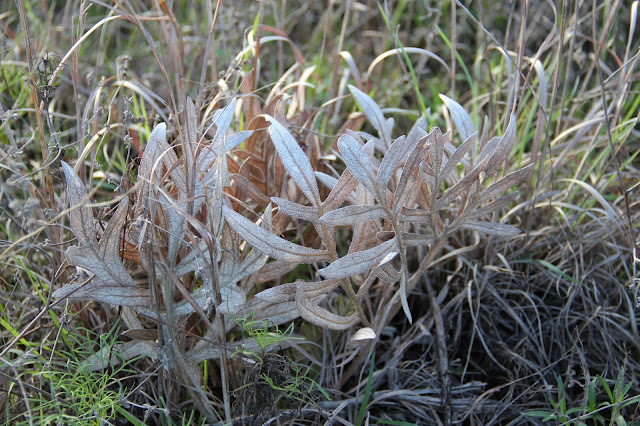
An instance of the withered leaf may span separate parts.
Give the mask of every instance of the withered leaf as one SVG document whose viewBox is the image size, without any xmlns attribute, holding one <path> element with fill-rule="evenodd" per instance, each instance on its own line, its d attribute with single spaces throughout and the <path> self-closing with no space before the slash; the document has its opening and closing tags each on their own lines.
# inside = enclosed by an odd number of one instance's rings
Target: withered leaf
<svg viewBox="0 0 640 426">
<path fill-rule="evenodd" d="M 330 256 L 328 252 L 324 250 L 319 250 L 298 245 L 270 233 L 233 210 L 227 206 L 223 206 L 223 212 L 226 222 L 244 239 L 255 248 L 270 256 L 275 259 L 285 260 L 290 262 L 309 263 L 321 262 L 330 260 Z"/>
</svg>

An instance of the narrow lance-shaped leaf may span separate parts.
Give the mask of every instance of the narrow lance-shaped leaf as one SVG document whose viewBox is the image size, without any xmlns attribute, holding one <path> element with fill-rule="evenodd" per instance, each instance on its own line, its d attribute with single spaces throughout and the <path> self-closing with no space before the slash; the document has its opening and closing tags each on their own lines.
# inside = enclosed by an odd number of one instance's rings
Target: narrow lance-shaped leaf
<svg viewBox="0 0 640 426">
<path fill-rule="evenodd" d="M 329 179 L 335 179 L 323 173 L 317 172 L 315 173 L 327 187 L 332 182 L 334 186 L 330 186 L 331 191 L 323 203 L 323 211 L 329 211 L 338 207 L 353 194 L 353 192 L 358 185 L 358 181 L 349 169 L 347 168 L 343 173 L 338 180 L 334 182 Z"/>
<path fill-rule="evenodd" d="M 442 197 L 437 200 L 436 205 L 436 209 L 440 209 L 464 191 L 468 189 L 476 182 L 489 160 L 489 158 L 485 157 L 483 162 L 479 164 L 462 179 L 452 187 L 448 189 Z"/>
<path fill-rule="evenodd" d="M 314 206 L 304 206 L 289 200 L 284 199 L 276 197 L 271 197 L 271 201 L 278 205 L 280 212 L 288 216 L 292 217 L 296 219 L 301 219 L 312 223 L 317 222 L 318 218 L 318 209 Z"/>
<path fill-rule="evenodd" d="M 509 189 L 526 179 L 533 172 L 534 165 L 530 164 L 522 169 L 516 171 L 506 176 L 493 184 L 480 194 L 478 202 L 487 201 L 500 195 Z"/>
<path fill-rule="evenodd" d="M 384 116 L 379 106 L 368 95 L 352 85 L 347 86 L 371 124 L 379 133 L 381 138 L 386 138 L 388 133 L 386 121 Z"/>
<path fill-rule="evenodd" d="M 387 151 L 380 165 L 378 173 L 377 182 L 380 188 L 386 188 L 388 183 L 393 175 L 394 170 L 402 156 L 404 150 L 405 136 L 397 138 Z"/>
<path fill-rule="evenodd" d="M 345 163 L 357 180 L 373 195 L 377 196 L 375 176 L 373 172 L 373 166 L 370 161 L 367 154 L 357 141 L 352 137 L 348 135 L 342 135 L 338 141 L 338 147 Z"/>
<path fill-rule="evenodd" d="M 404 312 L 411 325 L 412 323 L 412 315 L 408 304 L 407 297 L 407 280 L 406 271 L 403 268 L 401 281 L 400 286 L 400 290 L 401 304 Z"/>
<path fill-rule="evenodd" d="M 319 192 L 313 168 L 307 156 L 287 129 L 276 120 L 268 115 L 262 116 L 271 124 L 268 131 L 285 168 L 298 187 L 309 200 L 316 206 L 320 206 L 320 199 Z"/>
<path fill-rule="evenodd" d="M 296 304 L 301 317 L 306 320 L 321 327 L 336 330 L 344 330 L 349 328 L 355 324 L 357 320 L 357 316 L 354 314 L 348 317 L 337 315 L 321 307 L 308 298 L 302 286 L 298 286 L 296 293 Z"/>
<path fill-rule="evenodd" d="M 428 152 L 428 144 L 432 137 L 433 131 L 429 134 L 420 138 L 409 155 L 404 165 L 401 177 L 394 194 L 395 196 L 393 209 L 395 213 L 398 213 L 403 206 L 407 198 L 412 192 L 412 188 L 415 183 L 420 163 L 425 160 Z"/>
<path fill-rule="evenodd" d="M 514 147 L 516 136 L 516 118 L 511 114 L 508 126 L 503 135 L 499 140 L 495 150 L 490 156 L 490 159 L 484 171 L 485 171 L 486 176 L 492 176 L 498 171 Z"/>
<path fill-rule="evenodd" d="M 396 240 L 392 239 L 373 248 L 357 252 L 351 253 L 335 261 L 325 268 L 318 271 L 325 279 L 337 279 L 344 278 L 363 273 L 369 270 L 396 247 Z"/>
<path fill-rule="evenodd" d="M 340 226 L 351 225 L 364 222 L 368 220 L 373 220 L 386 217 L 388 215 L 381 205 L 354 205 L 352 206 L 348 206 L 334 210 L 322 216 L 319 220 L 324 223 L 330 226 Z"/>
<path fill-rule="evenodd" d="M 297 245 L 270 233 L 244 217 L 227 206 L 223 206 L 223 212 L 226 222 L 244 239 L 255 248 L 270 256 L 275 259 L 285 260 L 293 262 L 306 263 L 313 263 L 331 260 L 327 251 L 314 249 Z"/>
<path fill-rule="evenodd" d="M 485 221 L 465 221 L 457 227 L 460 229 L 465 229 L 477 231 L 483 233 L 490 235 L 502 237 L 512 237 L 517 235 L 521 233 L 519 229 L 511 225 L 491 222 Z"/>
<path fill-rule="evenodd" d="M 442 179 L 446 179 L 449 175 L 461 161 L 465 155 L 473 145 L 477 137 L 477 133 L 475 133 L 470 136 L 460 145 L 449 159 L 441 171 L 441 175 Z"/>
<path fill-rule="evenodd" d="M 83 183 L 70 166 L 62 160 L 61 164 L 65 175 L 68 203 L 70 207 L 69 215 L 70 225 L 72 231 L 81 245 L 87 245 L 96 243 L 96 237 L 93 213 L 92 214 L 91 208 L 84 205 L 88 202 L 86 190 Z"/>
<path fill-rule="evenodd" d="M 458 103 L 452 99 L 442 94 L 438 95 L 443 101 L 449 110 L 460 135 L 463 140 L 468 139 L 476 130 L 472 120 L 470 116 L 464 108 Z"/>
<path fill-rule="evenodd" d="M 323 280 L 319 281 L 305 282 L 298 280 L 297 282 L 282 284 L 263 291 L 256 294 L 255 297 L 261 300 L 271 303 L 280 303 L 295 300 L 297 290 L 300 286 L 305 292 L 307 297 L 314 298 L 321 295 L 330 293 L 332 291 L 341 283 L 341 280 Z"/>
</svg>

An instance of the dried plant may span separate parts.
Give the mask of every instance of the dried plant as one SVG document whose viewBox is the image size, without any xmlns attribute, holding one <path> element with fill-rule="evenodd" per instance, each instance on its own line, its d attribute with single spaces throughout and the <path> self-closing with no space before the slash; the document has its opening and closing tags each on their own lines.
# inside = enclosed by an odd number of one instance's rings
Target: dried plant
<svg viewBox="0 0 640 426">
<path fill-rule="evenodd" d="M 449 133 L 443 134 L 437 127 L 427 134 L 425 120 L 420 118 L 407 136 L 392 139 L 394 120 L 385 118 L 379 106 L 363 92 L 352 86 L 348 87 L 378 135 L 349 131 L 338 139 L 337 148 L 346 167 L 338 178 L 316 171 L 309 157 L 282 121 L 264 113 L 253 120 L 268 125 L 268 134 L 280 161 L 262 164 L 278 171 L 278 197 L 271 197 L 256 223 L 238 212 L 251 202 L 238 199 L 243 188 L 259 209 L 265 187 L 251 174 L 233 173 L 234 186 L 230 185 L 229 164 L 256 154 L 238 147 L 251 137 L 253 149 L 268 142 L 250 131 L 230 133 L 236 100 L 214 114 L 215 134 L 205 142 L 208 132 L 198 133 L 197 115 L 193 102 L 187 99 L 184 126 L 179 129 L 176 147 L 168 144 L 166 123 L 156 125 L 143 154 L 136 184 L 129 194 L 122 197 L 105 229 L 99 230 L 85 186 L 71 166 L 62 164 L 67 186 L 70 226 L 79 244 L 66 249 L 66 262 L 89 272 L 91 277 L 83 283 L 69 283 L 54 293 L 56 297 L 93 300 L 123 307 L 125 324 L 134 331 L 145 327 L 139 315 L 158 324 L 158 345 L 137 339 L 119 348 L 128 357 L 147 355 L 159 360 L 189 386 L 199 409 L 211 419 L 216 417 L 199 385 L 198 363 L 206 359 L 220 359 L 224 378 L 229 349 L 256 346 L 250 339 L 227 344 L 227 334 L 235 325 L 233 318 L 251 315 L 277 325 L 299 317 L 327 329 L 346 330 L 361 322 L 363 326 L 352 338 L 357 341 L 374 340 L 401 306 L 409 321 L 413 320 L 407 298 L 452 234 L 465 230 L 506 238 L 520 233 L 513 225 L 481 220 L 509 204 L 515 196 L 501 194 L 530 175 L 532 164 L 501 179 L 496 176 L 510 153 L 516 138 L 513 115 L 501 137 L 479 136 L 470 117 L 457 102 L 443 96 L 462 141 L 456 148 Z M 310 222 L 317 236 L 307 245 L 297 244 L 278 234 L 290 220 Z M 260 291 L 259 283 L 278 279 L 301 263 L 316 266 L 318 275 L 305 282 L 282 283 Z M 327 294 L 341 287 L 351 299 L 354 313 L 342 316 L 321 305 Z M 341 256 L 335 231 L 351 226 L 351 241 L 347 253 Z M 136 283 L 131 272 L 142 266 L 147 278 L 144 284 Z M 369 293 L 377 281 L 386 289 L 378 292 L 374 301 Z M 205 333 L 197 333 L 194 318 L 202 323 Z M 323 200 L 318 180 L 329 188 Z M 279 214 L 273 217 L 273 204 Z"/>
</svg>

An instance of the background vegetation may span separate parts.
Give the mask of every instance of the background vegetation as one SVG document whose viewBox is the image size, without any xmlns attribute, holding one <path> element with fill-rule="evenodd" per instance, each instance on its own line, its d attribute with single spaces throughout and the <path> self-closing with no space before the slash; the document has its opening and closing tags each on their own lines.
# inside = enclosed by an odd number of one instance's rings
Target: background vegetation
<svg viewBox="0 0 640 426">
<path fill-rule="evenodd" d="M 146 424 L 262 423 L 329 424 L 520 424 L 541 423 L 629 424 L 640 418 L 640 337 L 638 333 L 638 261 L 639 104 L 637 2 L 613 1 L 570 2 L 328 1 L 121 1 L 0 1 L 0 422 L 7 424 Z M 177 200 L 176 170 L 190 171 L 185 141 L 193 107 L 198 139 L 215 148 L 216 137 L 237 135 L 238 147 L 215 161 L 229 161 L 225 216 L 239 235 L 238 213 L 284 239 L 317 251 L 326 244 L 309 220 L 285 218 L 282 202 L 271 220 L 270 196 L 311 206 L 286 162 L 273 134 L 278 123 L 284 123 L 324 182 L 333 182 L 352 166 L 339 137 L 349 130 L 367 132 L 363 140 L 382 140 L 385 127 L 371 120 L 378 112 L 394 119 L 390 136 L 408 135 L 422 116 L 425 128 L 440 127 L 457 147 L 470 135 L 466 123 L 481 132 L 478 142 L 508 134 L 511 113 L 515 116 L 516 142 L 488 184 L 519 170 L 531 170 L 508 197 L 489 218 L 504 227 L 500 236 L 470 226 L 451 234 L 435 252 L 400 308 L 400 284 L 386 284 L 381 277 L 362 292 L 367 274 L 327 294 L 320 312 L 372 321 L 339 329 L 298 311 L 269 311 L 254 295 L 292 283 L 313 280 L 329 268 L 327 260 L 311 263 L 270 261 L 241 279 L 246 292 L 237 308 L 230 293 L 198 312 L 197 292 L 207 281 L 206 274 L 196 267 L 154 297 L 155 308 L 104 303 L 115 299 L 73 300 L 53 297 L 54 291 L 100 274 L 69 259 L 69 247 L 100 247 L 116 257 L 137 288 L 153 290 L 148 254 L 134 237 L 142 222 L 143 178 L 156 179 L 144 166 L 144 151 L 158 122 L 167 122 L 167 140 L 180 160 L 166 165 L 161 187 Z M 216 227 L 207 249 L 237 254 L 238 266 L 255 253 L 248 235 L 233 236 L 216 246 Z M 336 252 L 344 258 L 353 244 L 355 231 L 346 225 L 336 231 Z M 184 231 L 206 239 L 198 223 L 208 226 L 219 219 L 194 213 Z M 405 268 L 414 272 L 431 251 L 406 250 Z M 209 129 L 216 110 L 231 112 L 227 129 Z M 470 171 L 460 158 L 449 177 L 457 182 Z M 155 235 L 169 258 L 172 232 Z M 175 258 L 183 261 L 199 239 L 180 246 Z M 173 324 L 161 323 L 172 308 L 185 313 Z M 123 237 L 108 237 L 121 216 Z M 466 162 L 482 159 L 476 147 L 463 157 Z M 374 163 L 392 149 L 388 146 L 370 158 Z M 301 294 L 285 303 L 300 310 Z M 458 209 L 442 207 L 452 222 Z M 147 223 L 177 223 L 182 216 Z M 431 191 L 452 187 L 443 179 Z M 118 217 L 117 204 L 132 208 Z M 462 209 L 469 192 L 453 206 Z M 202 357 L 180 360 L 188 352 Z M 323 200 L 331 191 L 321 186 Z"/>
</svg>

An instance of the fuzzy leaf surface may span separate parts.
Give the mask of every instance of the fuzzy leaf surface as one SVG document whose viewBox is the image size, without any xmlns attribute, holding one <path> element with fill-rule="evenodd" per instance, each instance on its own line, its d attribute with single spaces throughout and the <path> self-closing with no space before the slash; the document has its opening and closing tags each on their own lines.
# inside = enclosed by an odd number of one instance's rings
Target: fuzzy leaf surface
<svg viewBox="0 0 640 426">
<path fill-rule="evenodd" d="M 328 266 L 318 271 L 325 279 L 340 279 L 367 272 L 376 264 L 380 262 L 384 257 L 396 247 L 396 240 L 392 239 L 379 245 L 369 249 L 352 253 L 334 261 Z"/>
<path fill-rule="evenodd" d="M 223 206 L 223 212 L 226 222 L 244 239 L 255 248 L 272 257 L 273 258 L 292 262 L 307 263 L 313 263 L 331 260 L 327 251 L 314 249 L 298 245 L 272 234 L 244 217 L 227 206 Z"/>
<path fill-rule="evenodd" d="M 316 206 L 320 205 L 320 197 L 314 171 L 308 158 L 297 142 L 285 127 L 272 117 L 265 115 L 264 118 L 271 123 L 268 131 L 285 168 L 298 187 L 309 200 Z"/>
</svg>

